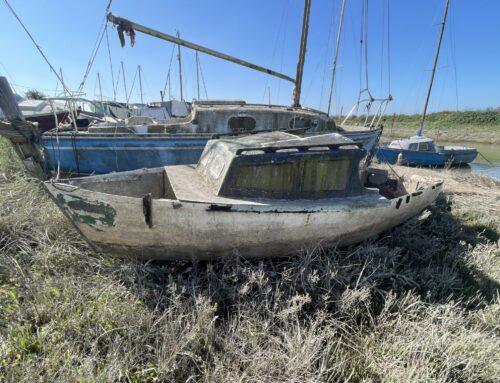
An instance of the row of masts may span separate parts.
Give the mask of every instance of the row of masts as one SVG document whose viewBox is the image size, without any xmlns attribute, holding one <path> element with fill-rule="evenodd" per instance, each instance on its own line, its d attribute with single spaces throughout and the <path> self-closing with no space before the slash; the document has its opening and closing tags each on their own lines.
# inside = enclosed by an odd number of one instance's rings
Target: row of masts
<svg viewBox="0 0 500 383">
<path fill-rule="evenodd" d="M 181 101 L 184 101 L 183 88 L 183 80 L 182 59 L 180 45 L 177 45 L 177 55 L 179 76 L 180 98 Z M 197 99 L 200 99 L 200 62 L 199 58 L 198 51 L 195 51 L 196 75 L 196 87 Z M 143 94 L 142 75 L 142 69 L 140 63 L 137 68 L 137 73 L 139 78 L 140 96 L 141 104 L 144 104 Z M 121 68 L 123 79 L 123 83 L 127 105 L 129 98 L 127 88 L 124 64 L 121 60 Z M 99 90 L 99 96 L 101 103 L 103 100 L 103 96 L 101 79 L 99 71 L 97 74 L 97 78 Z M 161 97 L 163 102 L 163 92 L 160 91 Z M 181 33 L 177 32 L 177 38 L 180 38 L 180 34 Z M 116 91 L 113 93 L 115 94 L 114 101 L 116 101 Z"/>
</svg>

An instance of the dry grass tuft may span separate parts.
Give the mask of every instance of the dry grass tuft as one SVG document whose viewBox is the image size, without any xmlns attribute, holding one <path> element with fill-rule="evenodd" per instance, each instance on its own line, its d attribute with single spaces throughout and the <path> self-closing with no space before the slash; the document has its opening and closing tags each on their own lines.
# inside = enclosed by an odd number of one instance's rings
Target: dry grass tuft
<svg viewBox="0 0 500 383">
<path fill-rule="evenodd" d="M 499 217 L 486 205 L 497 190 L 481 178 L 479 189 L 462 178 L 458 183 L 474 195 L 455 194 L 447 175 L 447 194 L 429 211 L 377 239 L 346 249 L 325 251 L 318 249 L 294 257 L 250 262 L 237 257 L 216 262 L 164 264 L 110 259 L 92 253 L 33 180 L 26 177 L 4 142 L 0 142 L 0 378 L 8 382 L 59 381 L 98 382 L 242 381 L 249 382 L 308 382 L 331 381 L 372 382 L 429 381 L 496 382 L 500 373 L 500 280 Z"/>
</svg>

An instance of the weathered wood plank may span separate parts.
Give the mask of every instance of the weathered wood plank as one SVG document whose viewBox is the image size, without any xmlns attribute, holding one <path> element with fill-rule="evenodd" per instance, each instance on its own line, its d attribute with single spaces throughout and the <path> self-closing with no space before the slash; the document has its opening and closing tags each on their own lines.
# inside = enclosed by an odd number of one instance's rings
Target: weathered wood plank
<svg viewBox="0 0 500 383">
<path fill-rule="evenodd" d="M 24 117 L 18 106 L 11 88 L 7 80 L 4 76 L 0 76 L 0 109 L 2 109 L 6 119 L 11 120 L 16 120 L 25 121 Z"/>
</svg>

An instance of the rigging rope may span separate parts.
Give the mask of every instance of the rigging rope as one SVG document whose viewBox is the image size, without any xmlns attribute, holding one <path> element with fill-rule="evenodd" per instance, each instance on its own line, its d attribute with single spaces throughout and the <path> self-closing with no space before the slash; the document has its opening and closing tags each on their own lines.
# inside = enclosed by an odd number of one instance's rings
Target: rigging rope
<svg viewBox="0 0 500 383">
<path fill-rule="evenodd" d="M 332 22 L 330 24 L 328 32 L 328 36 L 326 46 L 324 58 L 323 74 L 322 79 L 322 85 L 321 89 L 319 105 L 318 109 L 321 110 L 322 106 L 323 97 L 324 95 L 326 82 L 325 81 L 327 65 L 328 65 L 328 60 L 327 58 L 330 44 L 333 27 L 335 19 L 335 4 L 336 3 L 332 2 L 332 6 L 331 17 Z"/>
<path fill-rule="evenodd" d="M 27 28 L 21 20 L 17 14 L 8 1 L 9 0 L 3 0 L 6 5 L 14 16 L 18 21 L 33 43 L 43 58 L 57 78 L 61 83 L 64 89 L 68 94 L 70 93 L 66 85 L 63 80 L 52 65 L 46 56 L 41 48 L 37 43 Z"/>
<path fill-rule="evenodd" d="M 100 28 L 99 27 L 99 32 L 94 45 L 90 58 L 88 62 L 87 67 L 82 80 L 77 91 L 81 92 L 84 86 L 89 74 L 92 67 L 95 59 L 107 30 L 107 21 L 106 17 L 111 5 L 112 1 L 113 0 L 109 0 L 108 4 L 105 10 L 104 18 Z"/>
<path fill-rule="evenodd" d="M 268 68 L 271 68 L 274 62 L 278 48 L 282 27 L 283 29 L 283 35 L 281 51 L 281 66 L 280 71 L 282 71 L 284 47 L 286 37 L 286 33 L 284 33 L 285 27 L 285 23 L 286 17 L 288 13 L 289 5 L 290 0 L 287 0 L 283 9 L 278 27 L 278 31 L 277 31 L 270 63 Z M 263 95 L 263 104 L 265 101 L 265 97 L 268 90 L 270 77 L 269 74 L 266 78 Z M 278 87 L 280 86 L 281 80 L 278 80 Z M 279 89 L 278 92 L 279 95 Z"/>
<path fill-rule="evenodd" d="M 126 99 L 126 103 L 128 104 L 134 87 L 136 80 L 139 68 L 138 66 L 137 68 L 134 75 L 132 85 L 129 93 Z"/>
<path fill-rule="evenodd" d="M 175 44 L 172 44 L 172 50 L 170 59 L 169 64 L 166 81 L 165 82 L 163 90 L 163 95 L 165 95 L 167 84 L 171 85 L 170 84 L 171 68 L 172 65 L 174 54 L 176 46 Z M 171 95 L 169 90 L 169 100 L 171 99 Z M 169 88 L 170 90 L 170 87 Z"/>
<path fill-rule="evenodd" d="M 204 88 L 206 99 L 208 99 L 207 87 L 206 86 L 205 81 L 201 64 L 201 62 L 198 57 L 198 59 L 200 72 L 202 82 Z"/>
<path fill-rule="evenodd" d="M 107 26 L 105 30 L 105 31 L 107 47 L 109 61 L 111 74 L 112 85 L 113 91 L 114 101 L 116 101 L 116 91 L 114 77 L 114 72 L 113 68 L 112 59 L 110 48 L 108 32 Z"/>
</svg>

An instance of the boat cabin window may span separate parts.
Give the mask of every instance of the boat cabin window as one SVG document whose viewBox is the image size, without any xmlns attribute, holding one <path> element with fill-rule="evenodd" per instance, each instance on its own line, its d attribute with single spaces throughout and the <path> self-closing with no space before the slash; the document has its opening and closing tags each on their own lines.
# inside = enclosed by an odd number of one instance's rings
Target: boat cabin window
<svg viewBox="0 0 500 383">
<path fill-rule="evenodd" d="M 424 152 L 428 152 L 433 151 L 433 149 L 432 145 L 427 142 L 422 142 L 424 143 L 413 143 L 409 145 L 409 150 Z"/>
<path fill-rule="evenodd" d="M 230 130 L 234 132 L 242 132 L 251 131 L 255 129 L 256 125 L 256 121 L 253 117 L 247 116 L 235 116 L 230 118 L 228 122 Z"/>
<path fill-rule="evenodd" d="M 317 125 L 317 121 L 314 120 L 310 118 L 298 117 L 294 117 L 290 120 L 289 124 L 289 128 L 294 129 L 311 128 Z"/>
</svg>

